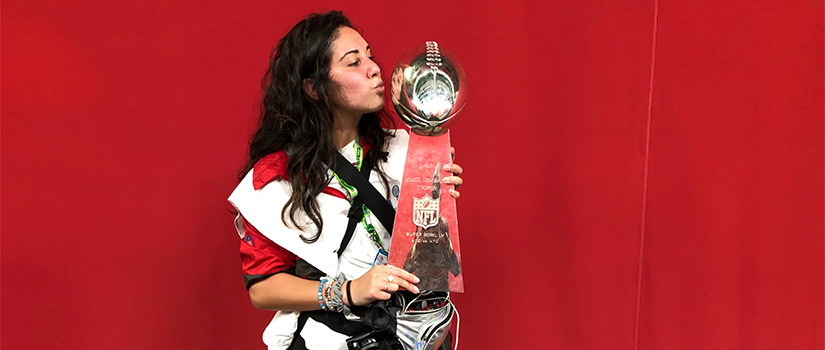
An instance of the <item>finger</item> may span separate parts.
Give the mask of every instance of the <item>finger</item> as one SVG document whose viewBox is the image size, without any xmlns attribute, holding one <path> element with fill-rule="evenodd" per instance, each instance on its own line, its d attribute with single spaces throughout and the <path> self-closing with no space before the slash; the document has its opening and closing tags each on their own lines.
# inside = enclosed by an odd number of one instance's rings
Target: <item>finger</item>
<svg viewBox="0 0 825 350">
<path fill-rule="evenodd" d="M 460 176 L 463 172 L 463 168 L 459 165 L 454 163 L 450 164 L 445 164 L 443 168 L 444 170 L 452 173 L 456 176 Z"/>
<path fill-rule="evenodd" d="M 374 300 L 386 300 L 390 299 L 391 295 L 391 293 L 387 292 L 388 291 L 382 289 L 376 293 L 375 293 L 373 301 Z"/>
<path fill-rule="evenodd" d="M 456 189 L 457 188 L 463 184 L 463 180 L 461 177 L 455 176 L 449 176 L 444 179 L 444 183 L 454 185 Z"/>
<path fill-rule="evenodd" d="M 386 265 L 390 268 L 389 272 L 394 276 L 399 278 L 395 279 L 391 282 L 397 283 L 401 283 L 400 280 L 404 280 L 409 283 L 414 284 L 420 282 L 420 279 L 416 276 L 400 268 L 395 267 L 390 265 Z"/>
<path fill-rule="evenodd" d="M 407 282 L 409 281 L 400 280 L 397 284 L 398 285 L 398 289 L 401 289 L 409 291 L 416 294 L 420 293 L 420 292 L 419 288 L 415 285 L 411 283 Z"/>
<path fill-rule="evenodd" d="M 400 290 L 402 285 L 394 283 L 390 283 L 387 291 L 390 293 L 394 293 Z"/>
<path fill-rule="evenodd" d="M 450 148 L 451 161 L 455 162 L 454 161 L 455 157 L 455 148 L 453 147 Z"/>
<path fill-rule="evenodd" d="M 460 196 L 460 192 L 452 189 L 448 191 L 453 198 L 458 199 Z"/>
<path fill-rule="evenodd" d="M 391 295 L 389 291 L 390 287 L 390 283 L 385 279 L 378 280 L 374 280 L 370 293 L 371 299 L 376 300 L 385 300 L 389 299 Z"/>
</svg>

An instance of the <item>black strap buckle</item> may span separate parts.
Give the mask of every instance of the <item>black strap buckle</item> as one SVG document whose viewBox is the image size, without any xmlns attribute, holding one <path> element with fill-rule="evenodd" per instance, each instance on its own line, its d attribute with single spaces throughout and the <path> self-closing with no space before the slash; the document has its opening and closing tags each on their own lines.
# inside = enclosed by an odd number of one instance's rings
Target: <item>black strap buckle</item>
<svg viewBox="0 0 825 350">
<path fill-rule="evenodd" d="M 363 220 L 364 214 L 362 201 L 358 200 L 354 200 L 350 208 L 347 216 L 352 219 L 356 219 L 354 220 L 359 221 Z"/>
</svg>

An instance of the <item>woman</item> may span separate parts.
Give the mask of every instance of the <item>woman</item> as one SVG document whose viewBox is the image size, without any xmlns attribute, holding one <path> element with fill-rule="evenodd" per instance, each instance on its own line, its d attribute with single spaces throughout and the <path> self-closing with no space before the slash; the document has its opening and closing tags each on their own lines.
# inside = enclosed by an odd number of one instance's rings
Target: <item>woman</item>
<svg viewBox="0 0 825 350">
<path fill-rule="evenodd" d="M 238 186 L 229 199 L 239 212 L 234 222 L 242 240 L 240 251 L 251 302 L 260 309 L 279 310 L 264 333 L 264 342 L 272 349 L 347 349 L 346 340 L 370 331 L 359 318 L 375 302 L 389 299 L 401 291 L 418 294 L 418 278 L 402 269 L 382 264 L 381 259 L 389 251 L 390 235 L 369 207 L 363 207 L 355 190 L 330 169 L 340 154 L 363 172 L 371 168 L 369 181 L 395 208 L 408 137 L 404 130 L 388 131 L 381 128 L 384 103 L 384 85 L 369 46 L 341 12 L 334 11 L 324 14 L 312 14 L 297 24 L 278 43 L 265 76 L 260 125 L 250 141 L 249 159 Z M 398 318 L 397 334 L 408 347 L 418 345 L 431 350 L 443 341 L 453 310 L 443 303 L 435 306 L 436 312 L 410 311 Z M 442 180 L 457 187 L 462 183 L 460 165 L 448 164 L 444 169 L 455 174 Z M 353 220 L 351 239 L 345 239 L 351 207 L 363 215 Z M 449 193 L 457 199 L 460 193 L 452 189 Z"/>
</svg>

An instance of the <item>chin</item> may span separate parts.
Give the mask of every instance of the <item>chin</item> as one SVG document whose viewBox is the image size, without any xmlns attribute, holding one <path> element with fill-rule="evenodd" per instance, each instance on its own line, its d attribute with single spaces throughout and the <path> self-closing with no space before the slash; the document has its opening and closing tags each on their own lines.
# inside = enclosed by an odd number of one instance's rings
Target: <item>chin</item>
<svg viewBox="0 0 825 350">
<path fill-rule="evenodd" d="M 383 109 L 385 105 L 385 104 L 382 100 L 382 102 L 373 108 L 372 107 L 368 113 L 372 113 L 377 112 Z"/>
</svg>

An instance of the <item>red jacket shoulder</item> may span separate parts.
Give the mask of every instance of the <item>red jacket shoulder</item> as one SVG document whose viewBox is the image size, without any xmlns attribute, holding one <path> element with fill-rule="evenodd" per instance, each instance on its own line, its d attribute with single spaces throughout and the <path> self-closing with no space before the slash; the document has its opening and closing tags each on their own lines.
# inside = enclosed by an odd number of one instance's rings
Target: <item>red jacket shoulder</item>
<svg viewBox="0 0 825 350">
<path fill-rule="evenodd" d="M 281 179 L 288 180 L 287 168 L 288 164 L 288 154 L 283 150 L 281 150 L 267 155 L 258 160 L 253 167 L 253 185 L 255 190 L 258 190 L 270 182 L 280 178 Z"/>
</svg>

